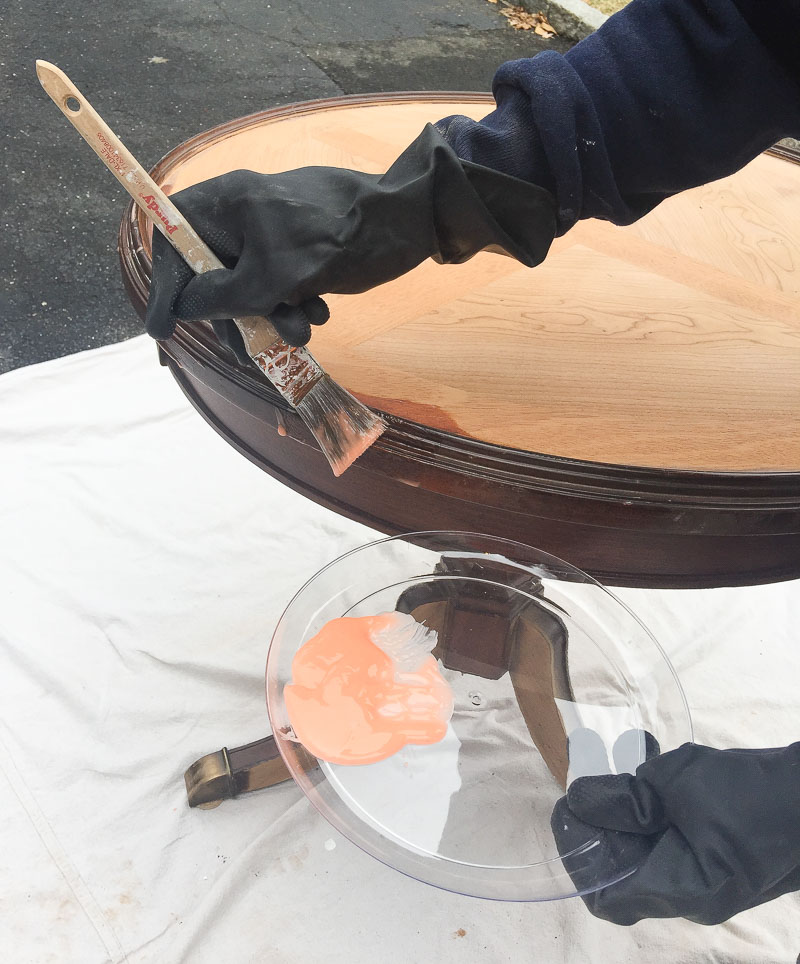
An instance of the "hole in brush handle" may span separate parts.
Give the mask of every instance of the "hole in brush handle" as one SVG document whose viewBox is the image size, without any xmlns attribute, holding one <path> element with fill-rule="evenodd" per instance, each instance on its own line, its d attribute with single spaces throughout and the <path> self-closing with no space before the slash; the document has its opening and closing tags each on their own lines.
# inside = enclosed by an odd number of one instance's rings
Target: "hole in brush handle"
<svg viewBox="0 0 800 964">
<path fill-rule="evenodd" d="M 72 95 L 67 95 L 64 100 L 64 107 L 71 113 L 76 114 L 80 112 L 82 105 L 78 99 Z"/>
</svg>

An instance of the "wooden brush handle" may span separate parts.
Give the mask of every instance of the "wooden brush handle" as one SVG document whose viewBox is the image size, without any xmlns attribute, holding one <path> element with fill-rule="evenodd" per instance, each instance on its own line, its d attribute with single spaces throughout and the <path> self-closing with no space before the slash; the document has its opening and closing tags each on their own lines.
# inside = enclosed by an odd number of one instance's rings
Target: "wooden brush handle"
<svg viewBox="0 0 800 964">
<path fill-rule="evenodd" d="M 196 274 L 225 267 L 221 262 L 109 127 L 63 71 L 48 62 L 36 60 L 37 75 L 45 91 L 155 225 L 177 250 Z M 251 356 L 255 357 L 271 349 L 270 356 L 294 352 L 282 340 L 268 319 L 254 316 L 235 320 Z M 302 351 L 303 361 L 309 360 L 316 369 L 315 376 L 319 370 L 308 352 Z"/>
</svg>

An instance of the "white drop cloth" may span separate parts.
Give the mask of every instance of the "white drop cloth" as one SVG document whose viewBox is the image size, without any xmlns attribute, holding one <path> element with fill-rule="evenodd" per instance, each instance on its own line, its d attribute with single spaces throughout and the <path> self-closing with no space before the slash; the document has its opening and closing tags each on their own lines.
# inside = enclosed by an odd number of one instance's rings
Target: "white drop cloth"
<svg viewBox="0 0 800 964">
<path fill-rule="evenodd" d="M 787 896 L 714 928 L 678 922 L 643 922 L 627 930 L 593 919 L 577 899 L 541 905 L 498 904 L 444 893 L 391 871 L 344 840 L 315 813 L 292 783 L 203 811 L 187 808 L 182 773 L 201 754 L 257 739 L 267 733 L 262 674 L 271 628 L 294 591 L 325 562 L 375 534 L 307 501 L 260 472 L 219 438 L 189 406 L 145 338 L 18 371 L 0 377 L 0 881 L 0 958 L 10 964 L 229 962 L 387 964 L 451 961 L 565 964 L 684 962 L 794 964 L 800 947 L 800 895 Z M 800 582 L 755 588 L 683 592 L 619 591 L 665 646 L 688 693 L 699 741 L 721 746 L 783 746 L 800 736 Z"/>
</svg>

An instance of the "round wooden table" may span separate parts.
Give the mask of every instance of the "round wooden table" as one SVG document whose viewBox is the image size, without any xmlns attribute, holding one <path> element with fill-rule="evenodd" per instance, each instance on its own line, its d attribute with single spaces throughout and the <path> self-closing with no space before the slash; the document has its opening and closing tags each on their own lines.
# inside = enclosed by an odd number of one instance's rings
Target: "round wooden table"
<svg viewBox="0 0 800 964">
<path fill-rule="evenodd" d="M 800 238 L 800 165 L 791 151 L 774 151 L 760 156 L 732 177 L 677 195 L 631 227 L 584 221 L 555 243 L 545 264 L 530 270 L 507 258 L 485 252 L 463 265 L 441 266 L 429 261 L 403 277 L 358 296 L 329 296 L 332 320 L 314 333 L 310 349 L 329 372 L 355 395 L 388 415 L 389 431 L 338 480 L 301 422 L 255 369 L 241 366 L 215 339 L 209 325 L 181 325 L 160 355 L 194 405 L 222 436 L 260 467 L 316 501 L 386 533 L 439 529 L 483 531 L 538 546 L 613 584 L 691 586 L 755 583 L 800 576 Z M 486 94 L 410 94 L 350 97 L 295 105 L 232 121 L 181 144 L 158 164 L 154 176 L 170 193 L 236 167 L 271 172 L 317 163 L 382 172 L 428 122 L 456 112 L 483 117 L 494 103 Z M 130 207 L 120 227 L 120 254 L 125 282 L 135 308 L 143 313 L 150 273 L 148 230 L 140 213 Z"/>
</svg>

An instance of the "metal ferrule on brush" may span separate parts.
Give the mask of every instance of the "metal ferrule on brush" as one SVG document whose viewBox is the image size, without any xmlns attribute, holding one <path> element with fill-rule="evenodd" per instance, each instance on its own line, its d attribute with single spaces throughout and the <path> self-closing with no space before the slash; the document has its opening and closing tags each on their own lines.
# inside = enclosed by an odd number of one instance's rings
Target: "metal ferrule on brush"
<svg viewBox="0 0 800 964">
<path fill-rule="evenodd" d="M 317 381 L 324 376 L 324 371 L 309 352 L 304 348 L 293 348 L 281 340 L 276 340 L 270 347 L 254 356 L 253 360 L 266 375 L 285 400 L 295 408 Z"/>
<path fill-rule="evenodd" d="M 385 422 L 327 375 L 307 349 L 288 346 L 263 319 L 245 318 L 236 321 L 252 359 L 265 374 L 287 402 L 292 405 L 316 439 L 336 476 L 340 476 L 385 430 Z"/>
</svg>

